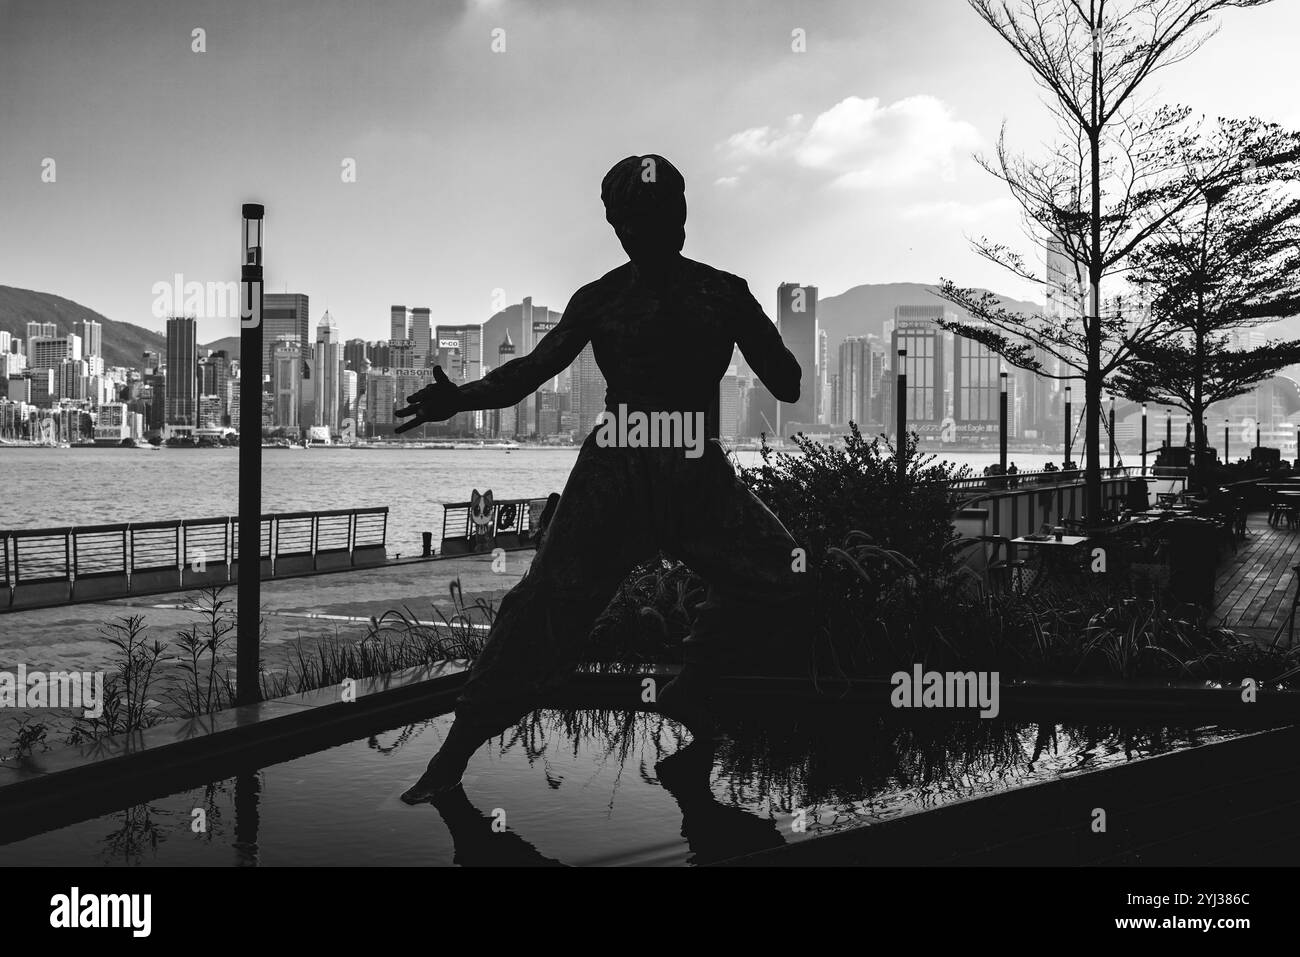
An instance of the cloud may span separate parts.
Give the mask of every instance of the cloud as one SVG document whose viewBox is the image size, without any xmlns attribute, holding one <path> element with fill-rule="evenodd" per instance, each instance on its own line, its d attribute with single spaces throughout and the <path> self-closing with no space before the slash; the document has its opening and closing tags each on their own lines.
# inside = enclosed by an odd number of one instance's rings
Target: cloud
<svg viewBox="0 0 1300 957">
<path fill-rule="evenodd" d="M 732 134 L 718 147 L 734 176 L 762 174 L 777 175 L 797 171 L 822 178 L 830 188 L 878 189 L 954 180 L 958 158 L 965 158 L 982 143 L 973 125 L 955 118 L 950 108 L 935 97 L 919 94 L 882 107 L 879 98 L 847 97 L 810 121 L 802 114 L 793 114 L 780 126 L 754 127 Z"/>
<path fill-rule="evenodd" d="M 992 221 L 1003 221 L 1016 215 L 1019 208 L 1012 197 L 1002 197 L 980 202 L 945 201 L 914 203 L 903 208 L 898 215 L 904 220 L 942 221 L 967 226 L 986 224 Z"/>
</svg>

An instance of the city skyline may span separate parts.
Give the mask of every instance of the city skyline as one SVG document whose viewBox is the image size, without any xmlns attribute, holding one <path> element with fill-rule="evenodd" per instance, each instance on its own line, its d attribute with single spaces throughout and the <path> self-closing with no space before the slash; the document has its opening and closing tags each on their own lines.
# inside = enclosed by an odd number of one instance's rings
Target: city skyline
<svg viewBox="0 0 1300 957">
<path fill-rule="evenodd" d="M 793 274 L 831 294 L 860 283 L 897 279 L 932 283 L 942 276 L 1035 300 L 969 251 L 965 237 L 976 231 L 1018 239 L 1012 208 L 996 181 L 979 171 L 969 153 L 990 148 L 1005 117 L 1013 142 L 1031 145 L 1050 132 L 1050 118 L 1012 55 L 959 2 L 833 4 L 795 13 L 777 4 L 669 5 L 676 17 L 621 2 L 549 16 L 505 0 L 437 8 L 391 3 L 377 16 L 336 3 L 316 4 L 307 18 L 291 2 L 257 14 L 241 3 L 216 12 L 191 6 L 110 13 L 91 5 L 0 8 L 0 121 L 10 133 L 0 145 L 0 200 L 19 229 L 0 239 L 5 282 L 89 303 L 108 317 L 163 332 L 163 319 L 151 313 L 154 285 L 177 274 L 203 283 L 232 281 L 230 238 L 244 200 L 267 202 L 267 292 L 301 289 L 339 318 L 341 338 L 383 339 L 385 300 L 425 303 L 432 324 L 464 325 L 492 316 L 494 296 L 517 302 L 524 291 L 562 307 L 579 285 L 623 260 L 599 209 L 596 186 L 606 167 L 625 154 L 658 148 L 686 172 L 689 210 L 686 254 L 748 276 L 770 314 L 777 308 L 772 290 Z M 1297 127 L 1300 113 L 1288 94 L 1285 41 L 1300 22 L 1294 5 L 1227 12 L 1203 54 L 1216 69 L 1177 65 L 1161 76 L 1166 96 L 1210 115 L 1258 115 Z M 230 163 L 223 150 L 193 150 L 232 131 L 255 141 L 248 164 Z M 172 83 L 142 88 L 131 64 L 143 58 L 170 71 Z M 715 89 L 708 112 L 682 114 L 682 92 Z M 534 147 L 527 155 L 501 149 L 503 129 Z M 117 198 L 107 205 L 86 178 L 93 157 L 96 181 Z M 58 238 L 62 256 L 51 258 L 32 236 Z M 237 331 L 230 318 L 215 321 L 210 341 Z M 581 75 L 623 78 L 591 90 Z M 492 53 L 492 30 L 505 29 L 504 51 Z M 55 160 L 58 178 L 42 182 L 44 160 Z M 60 75 L 57 63 L 82 63 L 76 75 Z M 194 52 L 192 30 L 202 28 L 205 50 Z M 19 93 L 41 88 L 40 108 Z M 344 182 L 347 160 L 355 161 L 356 182 Z"/>
</svg>

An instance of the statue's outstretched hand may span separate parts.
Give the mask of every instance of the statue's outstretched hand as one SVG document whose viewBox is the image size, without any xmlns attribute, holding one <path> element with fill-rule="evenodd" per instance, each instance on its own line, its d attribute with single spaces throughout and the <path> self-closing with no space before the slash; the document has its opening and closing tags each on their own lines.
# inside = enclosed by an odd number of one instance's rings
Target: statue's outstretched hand
<svg viewBox="0 0 1300 957">
<path fill-rule="evenodd" d="M 410 420 L 395 428 L 395 433 L 403 433 L 429 422 L 444 421 L 462 410 L 459 403 L 459 388 L 450 381 L 439 366 L 433 368 L 434 381 L 415 393 L 407 397 L 408 406 L 395 411 L 395 416 L 402 417 L 415 416 Z"/>
</svg>

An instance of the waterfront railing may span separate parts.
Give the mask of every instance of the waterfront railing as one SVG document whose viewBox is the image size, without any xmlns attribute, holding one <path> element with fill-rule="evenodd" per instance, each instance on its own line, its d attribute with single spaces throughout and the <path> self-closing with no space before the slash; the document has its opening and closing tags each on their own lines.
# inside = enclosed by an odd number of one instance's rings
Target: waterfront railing
<svg viewBox="0 0 1300 957">
<path fill-rule="evenodd" d="M 234 583 L 238 578 L 238 517 L 228 517 L 37 529 L 0 530 L 0 611 L 56 605 L 70 602 L 159 593 Z M 262 516 L 260 577 L 268 579 L 383 564 L 386 559 L 387 507 L 268 514 Z"/>
<path fill-rule="evenodd" d="M 480 515 L 476 522 L 472 502 L 451 503 L 443 506 L 443 519 L 439 555 L 448 556 L 500 549 L 508 551 L 535 547 L 535 533 L 547 502 L 547 498 L 496 500 L 490 511 Z"/>
</svg>

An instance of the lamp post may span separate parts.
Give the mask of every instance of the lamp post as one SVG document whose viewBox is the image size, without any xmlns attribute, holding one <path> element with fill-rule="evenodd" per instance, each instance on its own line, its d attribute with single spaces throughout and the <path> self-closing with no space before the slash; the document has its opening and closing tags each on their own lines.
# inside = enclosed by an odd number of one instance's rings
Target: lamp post
<svg viewBox="0 0 1300 957">
<path fill-rule="evenodd" d="M 896 379 L 896 452 L 898 475 L 901 484 L 906 474 L 906 399 L 907 379 L 905 369 L 907 349 L 898 349 L 898 373 Z"/>
<path fill-rule="evenodd" d="M 1067 385 L 1064 391 L 1064 457 L 1063 468 L 1066 468 L 1071 456 L 1072 421 L 1071 408 L 1071 387 Z"/>
<path fill-rule="evenodd" d="M 243 221 L 241 275 L 240 394 L 240 437 L 238 471 L 238 525 L 237 644 L 236 651 L 237 705 L 260 701 L 259 683 L 261 519 L 261 409 L 263 362 L 263 229 L 264 205 L 244 204 L 242 208 Z"/>
<path fill-rule="evenodd" d="M 1227 465 L 1229 460 L 1230 421 L 1229 418 L 1225 417 L 1224 422 L 1224 464 Z"/>
<path fill-rule="evenodd" d="M 1002 475 L 1007 475 L 1008 408 L 1008 375 L 1007 371 L 1000 371 L 999 425 L 999 460 Z"/>
<path fill-rule="evenodd" d="M 1147 450 L 1147 407 L 1144 402 L 1141 407 L 1141 474 L 1145 475 L 1146 470 Z"/>
<path fill-rule="evenodd" d="M 1115 465 L 1116 444 L 1115 439 L 1115 419 L 1114 398 L 1112 395 L 1109 400 L 1108 422 L 1109 432 L 1109 466 L 1113 473 Z"/>
<path fill-rule="evenodd" d="M 1165 443 L 1167 447 L 1172 448 L 1172 410 L 1167 409 L 1166 416 L 1166 438 Z"/>
</svg>

